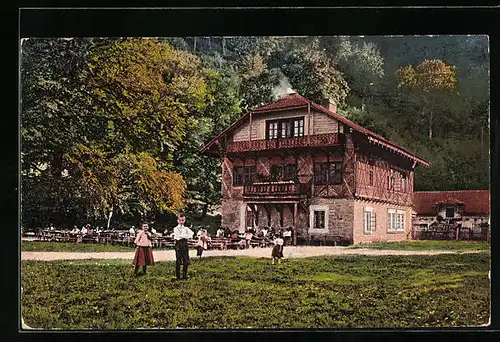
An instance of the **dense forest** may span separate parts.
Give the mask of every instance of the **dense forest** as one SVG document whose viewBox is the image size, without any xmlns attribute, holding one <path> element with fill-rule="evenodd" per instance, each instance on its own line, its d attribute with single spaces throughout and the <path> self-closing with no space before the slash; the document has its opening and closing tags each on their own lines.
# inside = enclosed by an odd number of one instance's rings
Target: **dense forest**
<svg viewBox="0 0 500 342">
<path fill-rule="evenodd" d="M 247 111 L 272 100 L 284 92 L 295 91 L 315 101 L 328 97 L 336 102 L 340 114 L 412 151 L 431 162 L 431 167 L 416 169 L 415 190 L 489 189 L 489 61 L 488 38 L 483 36 L 329 37 L 253 37 L 121 38 L 25 39 L 21 47 L 21 198 L 23 226 L 29 228 L 51 223 L 68 226 L 90 220 L 104 224 L 137 219 L 167 220 L 182 210 L 200 218 L 217 205 L 220 192 L 220 165 L 218 160 L 200 154 L 198 148 Z"/>
</svg>

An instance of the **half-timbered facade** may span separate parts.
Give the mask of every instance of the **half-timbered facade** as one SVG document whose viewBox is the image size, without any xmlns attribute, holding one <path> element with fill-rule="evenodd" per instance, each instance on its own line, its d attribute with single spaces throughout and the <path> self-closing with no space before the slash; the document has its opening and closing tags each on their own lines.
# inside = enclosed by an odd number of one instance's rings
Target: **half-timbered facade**
<svg viewBox="0 0 500 342">
<path fill-rule="evenodd" d="M 411 231 L 411 213 L 414 169 L 419 164 L 429 166 L 426 161 L 380 136 L 338 115 L 334 104 L 327 100 L 321 106 L 296 93 L 284 96 L 272 103 L 249 112 L 203 147 L 202 151 L 222 158 L 222 197 L 221 201 L 222 225 L 242 231 L 254 226 L 293 227 L 299 240 L 340 240 L 350 243 L 374 241 L 393 241 L 406 239 Z"/>
</svg>

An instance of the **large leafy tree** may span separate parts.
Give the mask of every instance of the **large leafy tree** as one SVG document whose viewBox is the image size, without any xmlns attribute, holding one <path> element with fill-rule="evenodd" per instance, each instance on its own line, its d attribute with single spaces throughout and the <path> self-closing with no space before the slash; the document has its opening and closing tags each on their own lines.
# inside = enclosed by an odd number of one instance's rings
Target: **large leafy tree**
<svg viewBox="0 0 500 342">
<path fill-rule="evenodd" d="M 28 39 L 22 41 L 21 50 L 21 147 L 22 155 L 21 174 L 21 201 L 23 225 L 28 226 L 45 224 L 49 222 L 60 223 L 70 218 L 88 217 L 89 213 L 87 210 L 89 203 L 72 177 L 65 177 L 64 154 L 70 150 L 75 143 L 80 143 L 101 133 L 99 121 L 89 108 L 91 103 L 89 95 L 90 90 L 85 81 L 88 75 L 86 65 L 89 50 L 93 43 L 91 39 Z"/>
<path fill-rule="evenodd" d="M 201 154 L 199 149 L 207 142 L 237 119 L 241 112 L 237 78 L 229 74 L 230 70 L 221 70 L 217 72 L 207 68 L 205 72 L 207 87 L 209 91 L 208 102 L 202 118 L 189 118 L 187 122 L 191 128 L 188 134 L 174 154 L 176 170 L 180 172 L 187 181 L 187 192 L 190 203 L 190 211 L 202 217 L 219 202 L 221 185 L 220 180 L 221 165 L 218 159 Z"/>
<path fill-rule="evenodd" d="M 401 68 L 397 71 L 398 85 L 412 101 L 412 105 L 416 105 L 420 110 L 422 117 L 427 117 L 428 127 L 428 137 L 430 141 L 433 136 L 433 121 L 435 116 L 439 113 L 437 110 L 443 99 L 448 99 L 453 95 L 457 88 L 457 83 L 455 67 L 448 65 L 440 60 L 426 60 L 416 67 L 408 66 Z"/>
<path fill-rule="evenodd" d="M 206 104 L 206 88 L 203 71 L 199 59 L 185 52 L 172 50 L 168 45 L 145 39 L 106 40 L 66 40 L 28 41 L 23 53 L 23 133 L 23 192 L 27 213 L 38 203 L 50 203 L 50 198 L 44 199 L 42 195 L 57 196 L 59 186 L 76 190 L 67 194 L 65 207 L 53 208 L 63 212 L 82 204 L 85 217 L 110 218 L 113 211 L 146 215 L 163 211 L 179 211 L 184 205 L 185 180 L 172 166 L 173 153 L 187 134 L 186 118 L 199 116 Z M 44 192 L 33 195 L 33 190 L 41 191 L 45 188 Z"/>
</svg>

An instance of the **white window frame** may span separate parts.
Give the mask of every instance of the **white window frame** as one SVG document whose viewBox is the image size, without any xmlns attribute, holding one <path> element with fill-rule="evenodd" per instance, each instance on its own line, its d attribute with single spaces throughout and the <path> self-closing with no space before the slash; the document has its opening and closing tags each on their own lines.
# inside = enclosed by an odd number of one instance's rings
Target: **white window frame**
<svg viewBox="0 0 500 342">
<path fill-rule="evenodd" d="M 363 216 L 363 230 L 364 234 L 372 234 L 375 229 L 374 230 L 373 223 L 373 208 L 371 207 L 364 207 Z M 370 218 L 368 221 L 368 217 Z"/>
<path fill-rule="evenodd" d="M 389 208 L 387 211 L 387 232 L 390 233 L 401 233 L 405 231 L 405 220 L 406 213 L 404 210 Z"/>
<path fill-rule="evenodd" d="M 310 212 L 309 219 L 309 231 L 311 234 L 315 234 L 328 233 L 329 221 L 329 206 L 327 205 L 311 205 L 309 206 Z M 314 228 L 315 211 L 324 211 L 325 213 L 325 228 L 323 229 Z"/>
</svg>

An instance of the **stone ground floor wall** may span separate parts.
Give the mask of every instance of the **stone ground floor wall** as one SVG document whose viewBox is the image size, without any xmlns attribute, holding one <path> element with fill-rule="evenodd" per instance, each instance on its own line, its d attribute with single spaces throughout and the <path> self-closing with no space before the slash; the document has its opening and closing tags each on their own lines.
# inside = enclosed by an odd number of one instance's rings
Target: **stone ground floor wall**
<svg viewBox="0 0 500 342">
<path fill-rule="evenodd" d="M 337 199 L 316 197 L 311 201 L 311 205 L 309 207 L 309 228 L 308 232 L 312 239 L 318 238 L 321 239 L 334 240 L 341 239 L 345 241 L 352 241 L 353 237 L 353 228 L 354 210 L 353 201 L 348 199 Z M 314 227 L 314 211 L 318 210 L 322 210 L 326 211 L 325 229 L 319 229 Z"/>
<path fill-rule="evenodd" d="M 337 199 L 316 197 L 312 199 L 309 207 L 298 206 L 298 215 L 296 219 L 296 226 L 299 239 L 336 240 L 340 239 L 352 243 L 361 243 L 385 241 L 401 241 L 411 238 L 412 220 L 412 209 L 408 207 L 366 201 L 347 199 Z M 243 232 L 246 228 L 246 219 L 247 203 L 242 200 L 227 199 L 222 201 L 221 207 L 222 219 L 222 226 Z M 257 204 L 258 218 L 258 227 L 271 227 L 280 228 L 280 220 L 279 207 L 272 204 L 266 205 L 271 213 L 269 222 L 267 211 L 262 204 Z M 404 218 L 403 230 L 395 231 L 388 230 L 388 215 L 389 211 L 402 214 Z M 283 211 L 283 227 L 293 227 L 293 207 L 285 205 Z M 325 227 L 319 229 L 314 227 L 314 211 L 325 211 Z M 365 231 L 365 213 L 368 209 L 373 214 L 374 222 L 372 231 Z"/>
<path fill-rule="evenodd" d="M 221 202 L 221 209 L 220 207 L 221 215 L 221 227 L 228 227 L 231 231 L 236 230 L 241 230 L 241 224 L 240 219 L 241 211 L 241 207 L 244 206 L 244 202 L 241 200 L 234 200 L 230 199 L 226 200 L 223 199 Z"/>
<path fill-rule="evenodd" d="M 355 244 L 360 243 L 378 242 L 387 241 L 401 241 L 411 239 L 412 219 L 412 211 L 411 207 L 408 207 L 389 204 L 384 204 L 371 201 L 354 200 L 354 224 L 353 241 Z M 389 211 L 394 211 L 403 213 L 404 217 L 403 231 L 393 231 L 389 230 Z M 374 229 L 370 232 L 365 231 L 365 211 L 371 211 L 375 216 L 375 222 Z"/>
</svg>

